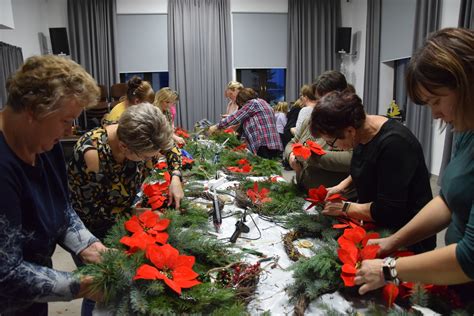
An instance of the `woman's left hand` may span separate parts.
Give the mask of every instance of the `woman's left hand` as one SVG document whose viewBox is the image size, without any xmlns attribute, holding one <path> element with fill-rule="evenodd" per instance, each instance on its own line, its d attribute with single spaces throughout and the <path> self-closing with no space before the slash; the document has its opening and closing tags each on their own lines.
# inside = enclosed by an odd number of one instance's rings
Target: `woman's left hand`
<svg viewBox="0 0 474 316">
<path fill-rule="evenodd" d="M 383 260 L 381 259 L 375 259 L 371 260 L 366 260 L 362 261 L 360 268 L 356 271 L 355 284 L 361 286 L 358 293 L 362 295 L 368 292 L 379 288 L 385 285 L 385 281 L 382 270 Z"/>
<path fill-rule="evenodd" d="M 88 263 L 100 263 L 102 260 L 102 253 L 108 250 L 108 248 L 104 246 L 101 242 L 95 242 L 90 245 L 90 246 L 86 248 L 81 252 L 79 254 L 80 257 L 83 262 L 87 264 Z"/>
<path fill-rule="evenodd" d="M 168 206 L 170 206 L 174 201 L 175 205 L 175 208 L 178 209 L 180 208 L 180 202 L 183 198 L 184 197 L 184 193 L 180 179 L 177 177 L 173 176 L 169 187 L 169 199 Z"/>
<path fill-rule="evenodd" d="M 323 215 L 332 216 L 343 216 L 345 215 L 343 211 L 342 210 L 343 206 L 343 202 L 342 200 L 339 200 L 335 201 L 327 201 L 322 212 Z"/>
</svg>

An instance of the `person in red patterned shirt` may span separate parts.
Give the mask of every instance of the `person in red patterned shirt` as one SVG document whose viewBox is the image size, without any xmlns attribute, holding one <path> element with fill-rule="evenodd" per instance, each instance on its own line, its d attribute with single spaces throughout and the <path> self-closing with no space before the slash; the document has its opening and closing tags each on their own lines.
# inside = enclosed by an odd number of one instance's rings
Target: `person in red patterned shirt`
<svg viewBox="0 0 474 316">
<path fill-rule="evenodd" d="M 236 124 L 241 124 L 243 128 L 243 135 L 246 139 L 248 144 L 248 148 L 255 154 L 264 158 L 276 158 L 282 155 L 283 146 L 279 135 L 277 131 L 275 117 L 272 109 L 268 103 L 264 100 L 259 98 L 256 92 L 250 88 L 243 88 L 237 96 L 236 101 L 239 107 L 238 111 L 233 113 L 224 119 L 218 124 L 210 127 L 209 132 L 213 133 L 219 129 L 223 129 Z"/>
</svg>

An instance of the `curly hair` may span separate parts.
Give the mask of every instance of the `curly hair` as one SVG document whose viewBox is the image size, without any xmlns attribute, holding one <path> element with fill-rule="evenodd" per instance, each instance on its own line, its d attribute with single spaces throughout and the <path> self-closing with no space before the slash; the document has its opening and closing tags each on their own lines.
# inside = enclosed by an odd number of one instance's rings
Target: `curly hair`
<svg viewBox="0 0 474 316">
<path fill-rule="evenodd" d="M 73 99 L 86 108 L 92 107 L 96 105 L 100 96 L 100 90 L 95 80 L 86 72 L 82 66 L 67 58 L 51 55 L 34 56 L 27 59 L 17 72 L 12 75 L 7 81 L 6 87 L 8 92 L 7 105 L 16 112 L 30 110 L 35 118 L 42 118 L 54 112 L 64 105 L 63 99 Z"/>
<path fill-rule="evenodd" d="M 310 128 L 313 135 L 318 136 L 322 134 L 343 139 L 344 139 L 344 129 L 348 127 L 360 128 L 364 124 L 366 117 L 363 105 L 360 98 L 354 93 L 345 90 L 341 92 L 337 91 L 330 92 L 323 97 L 312 111 Z"/>
<path fill-rule="evenodd" d="M 172 129 L 166 118 L 158 108 L 149 103 L 142 103 L 131 106 L 123 113 L 118 122 L 117 133 L 119 140 L 126 144 L 129 149 L 135 153 L 138 154 L 161 150 L 169 150 L 173 148 L 172 133 Z"/>
<path fill-rule="evenodd" d="M 152 103 L 154 99 L 154 92 L 152 87 L 150 83 L 141 79 L 141 78 L 137 76 L 133 76 L 132 78 L 127 81 L 127 99 L 130 101 L 137 99 L 140 102 L 147 102 Z"/>
<path fill-rule="evenodd" d="M 423 46 L 412 56 L 407 72 L 406 82 L 408 94 L 413 101 L 418 104 L 425 104 L 427 100 L 424 100 L 420 89 L 423 88 L 435 95 L 434 90 L 445 87 L 457 92 L 459 99 L 454 108 L 454 128 L 459 131 L 471 130 L 474 129 L 474 30 L 455 28 L 445 28 L 430 35 Z"/>
</svg>

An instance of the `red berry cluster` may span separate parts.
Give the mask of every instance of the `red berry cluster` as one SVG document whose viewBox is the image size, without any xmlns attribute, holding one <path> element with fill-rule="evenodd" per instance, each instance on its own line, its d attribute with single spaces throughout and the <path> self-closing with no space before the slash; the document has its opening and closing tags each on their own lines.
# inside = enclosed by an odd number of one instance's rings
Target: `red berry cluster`
<svg viewBox="0 0 474 316">
<path fill-rule="evenodd" d="M 217 278 L 218 283 L 225 287 L 229 287 L 236 288 L 243 286 L 247 286 L 251 283 L 257 278 L 261 271 L 260 262 L 258 262 L 252 265 L 248 265 L 244 263 L 240 263 L 233 266 L 230 269 L 219 272 Z"/>
</svg>

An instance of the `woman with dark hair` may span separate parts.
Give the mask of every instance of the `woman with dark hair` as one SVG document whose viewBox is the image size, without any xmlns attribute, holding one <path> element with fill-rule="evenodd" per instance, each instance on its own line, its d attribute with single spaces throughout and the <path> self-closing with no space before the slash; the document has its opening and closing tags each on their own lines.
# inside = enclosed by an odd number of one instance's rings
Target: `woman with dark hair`
<svg viewBox="0 0 474 316">
<path fill-rule="evenodd" d="M 244 88 L 237 94 L 236 101 L 239 107 L 239 111 L 233 113 L 224 119 L 218 124 L 210 127 L 209 132 L 213 133 L 218 129 L 223 129 L 236 124 L 241 124 L 243 131 L 243 135 L 246 139 L 250 150 L 255 154 L 265 158 L 273 158 L 280 157 L 283 149 L 280 137 L 277 130 L 275 118 L 273 110 L 265 100 L 259 98 L 256 92 L 250 88 Z"/>
<path fill-rule="evenodd" d="M 323 214 L 334 216 L 347 216 L 353 219 L 374 222 L 379 226 L 393 229 L 397 229 L 408 223 L 432 197 L 428 173 L 420 143 L 406 127 L 399 123 L 381 116 L 373 115 L 366 115 L 361 100 L 356 94 L 346 91 L 342 92 L 334 91 L 323 97 L 313 111 L 311 119 L 311 134 L 321 136 L 329 146 L 345 150 L 354 149 L 350 167 L 350 176 L 335 186 L 328 189 L 328 194 L 344 193 L 353 183 L 357 192 L 358 198 L 357 203 L 337 201 L 326 203 Z M 418 252 L 430 250 L 435 247 L 435 238 L 431 237 L 417 244 L 412 250 Z"/>
<path fill-rule="evenodd" d="M 407 75 L 407 86 L 410 97 L 418 104 L 426 104 L 431 108 L 433 116 L 453 125 L 455 132 L 455 152 L 445 171 L 442 181 L 440 195 L 431 200 L 411 221 L 390 237 L 369 241 L 380 246 L 380 255 L 387 255 L 399 248 L 433 235 L 447 227 L 445 239 L 447 246 L 422 254 L 407 257 L 370 260 L 363 261 L 355 280 L 356 284 L 362 285 L 358 291 L 362 294 L 380 287 L 386 282 L 416 282 L 446 285 L 468 283 L 456 286 L 457 291 L 464 303 L 472 302 L 474 271 L 474 97 L 474 31 L 466 29 L 447 28 L 432 34 L 425 43 L 411 59 Z"/>
<path fill-rule="evenodd" d="M 116 124 L 120 118 L 122 114 L 128 107 L 144 102 L 153 103 L 155 95 L 153 89 L 151 85 L 148 81 L 142 80 L 139 76 L 134 76 L 127 81 L 127 94 L 120 99 L 121 102 L 116 105 L 111 111 L 111 112 L 105 115 L 103 119 L 103 125 L 107 125 Z"/>
</svg>

